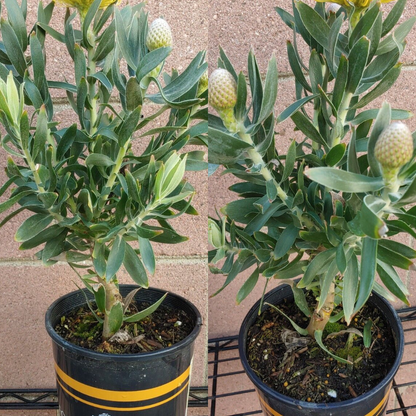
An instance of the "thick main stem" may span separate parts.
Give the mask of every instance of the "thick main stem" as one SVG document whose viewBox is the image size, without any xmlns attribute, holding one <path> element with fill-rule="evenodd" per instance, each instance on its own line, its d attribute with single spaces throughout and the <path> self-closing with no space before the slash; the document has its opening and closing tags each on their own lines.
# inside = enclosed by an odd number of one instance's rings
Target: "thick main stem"
<svg viewBox="0 0 416 416">
<path fill-rule="evenodd" d="M 310 336 L 314 338 L 315 331 L 319 330 L 323 331 L 327 323 L 328 323 L 334 307 L 335 293 L 335 284 L 332 282 L 327 296 L 324 304 L 321 309 L 318 309 L 318 304 L 311 317 L 307 330 Z"/>
<path fill-rule="evenodd" d="M 105 307 L 107 312 L 110 312 L 114 305 L 122 302 L 122 297 L 116 285 L 113 281 L 108 282 L 104 279 L 100 279 L 103 285 L 105 290 L 106 298 Z M 115 333 L 110 329 L 109 318 L 109 313 L 104 313 L 104 319 L 102 336 L 104 340 L 109 339 Z"/>
</svg>

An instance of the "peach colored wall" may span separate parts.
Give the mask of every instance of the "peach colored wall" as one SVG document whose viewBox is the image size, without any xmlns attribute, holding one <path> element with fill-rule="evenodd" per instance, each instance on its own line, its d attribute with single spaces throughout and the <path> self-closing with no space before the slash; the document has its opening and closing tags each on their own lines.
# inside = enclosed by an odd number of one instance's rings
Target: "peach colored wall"
<svg viewBox="0 0 416 416">
<path fill-rule="evenodd" d="M 211 71 L 216 68 L 219 46 L 223 48 L 237 71 L 247 72 L 247 56 L 250 49 L 254 51 L 261 71 L 264 75 L 269 59 L 273 53 L 277 58 L 279 73 L 279 90 L 276 111 L 276 115 L 294 101 L 294 83 L 286 53 L 286 40 L 292 39 L 292 33 L 280 19 L 274 8 L 279 7 L 291 12 L 291 0 L 267 0 L 257 1 L 235 0 L 231 2 L 223 1 L 214 1 L 210 3 L 209 44 L 209 63 Z M 239 305 L 235 304 L 236 293 L 250 273 L 246 272 L 237 277 L 223 292 L 209 301 L 209 338 L 238 334 L 241 322 L 248 310 L 261 295 L 263 287 L 261 279 L 252 294 Z M 409 35 L 406 50 L 402 57 L 404 65 L 401 75 L 395 86 L 376 102 L 377 106 L 387 99 L 395 108 L 406 108 L 416 114 L 416 28 Z M 215 210 L 223 206 L 230 196 L 226 188 L 234 182 L 230 176 L 221 176 L 218 172 L 209 178 L 209 214 L 216 217 Z M 276 144 L 278 150 L 285 149 L 295 135 L 290 119 L 276 126 L 277 133 Z M 211 294 L 221 287 L 225 279 L 219 275 L 209 275 L 209 293 Z M 416 288 L 416 272 L 408 272 L 401 275 L 413 294 Z M 409 0 L 400 22 L 404 21 L 416 14 L 416 3 Z M 416 121 L 413 117 L 408 123 L 412 131 L 416 130 Z M 394 3 L 382 5 L 386 12 L 391 9 Z M 268 289 L 275 287 L 278 283 L 271 281 Z M 316 3 L 312 0 L 302 0 L 311 5 Z M 415 245 L 414 241 L 402 241 L 410 245 Z M 306 50 L 300 52 L 305 57 Z"/>
<path fill-rule="evenodd" d="M 51 357 L 50 341 L 44 329 L 44 314 L 48 306 L 59 296 L 76 289 L 77 277 L 64 263 L 46 269 L 34 260 L 33 252 L 18 251 L 18 244 L 13 241 L 14 232 L 25 215 L 16 218 L 0 230 L 0 274 L 1 278 L 0 303 L 0 388 L 41 388 L 54 387 L 55 383 Z M 150 284 L 185 296 L 197 306 L 204 318 L 204 326 L 197 342 L 192 380 L 194 386 L 207 385 L 206 365 L 207 315 L 207 303 L 206 222 L 208 202 L 207 197 L 207 175 L 204 171 L 188 175 L 189 180 L 195 185 L 197 193 L 194 202 L 200 216 L 187 216 L 176 222 L 178 231 L 189 237 L 189 241 L 179 245 L 154 245 L 158 259 L 157 271 Z M 174 49 L 167 62 L 166 68 L 176 67 L 181 72 L 198 52 L 207 48 L 208 34 L 207 0 L 184 0 L 177 2 L 172 0 L 148 1 L 146 9 L 149 13 L 149 21 L 162 16 L 171 24 L 174 40 Z M 73 73 L 65 48 L 48 38 L 48 75 L 54 80 L 62 80 Z M 67 123 L 76 122 L 63 95 L 55 92 L 54 98 L 58 109 L 57 119 Z M 37 0 L 29 0 L 28 22 L 32 24 L 36 20 Z M 54 28 L 62 32 L 65 8 L 60 8 L 53 23 Z M 3 171 L 6 161 L 5 153 L 0 151 L 0 180 L 4 179 Z M 127 276 L 121 276 L 122 281 L 131 282 Z M 14 416 L 19 416 L 19 412 L 11 412 Z M 135 0 L 129 3 L 139 3 Z"/>
</svg>

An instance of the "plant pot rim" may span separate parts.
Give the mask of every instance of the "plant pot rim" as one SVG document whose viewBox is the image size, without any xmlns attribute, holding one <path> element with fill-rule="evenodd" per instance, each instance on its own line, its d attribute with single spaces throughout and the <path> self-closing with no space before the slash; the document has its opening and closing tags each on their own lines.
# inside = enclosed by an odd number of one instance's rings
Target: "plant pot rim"
<svg viewBox="0 0 416 416">
<path fill-rule="evenodd" d="M 316 410 L 323 409 L 327 410 L 334 409 L 341 409 L 353 403 L 358 403 L 366 401 L 371 395 L 384 389 L 388 383 L 390 383 L 398 369 L 402 359 L 404 348 L 404 335 L 400 320 L 397 315 L 396 311 L 388 301 L 380 295 L 373 291 L 369 299 L 376 298 L 383 303 L 392 315 L 397 319 L 400 329 L 398 339 L 396 339 L 397 348 L 395 360 L 392 367 L 384 378 L 372 389 L 358 397 L 338 402 L 324 403 L 313 403 L 292 398 L 276 391 L 262 382 L 250 367 L 246 358 L 246 343 L 249 318 L 259 309 L 261 298 L 254 304 L 245 317 L 240 328 L 239 337 L 239 353 L 241 362 L 246 373 L 257 389 L 259 389 L 268 395 L 288 405 L 298 405 L 303 408 Z M 290 286 L 286 284 L 282 284 L 273 289 L 265 295 L 265 299 L 276 292 L 288 289 Z"/>
<path fill-rule="evenodd" d="M 80 294 L 82 291 L 88 295 L 91 293 L 85 288 L 67 293 L 54 301 L 47 310 L 45 317 L 45 326 L 49 335 L 55 343 L 64 349 L 68 349 L 87 357 L 91 359 L 95 359 L 103 361 L 117 361 L 121 362 L 130 361 L 133 357 L 138 360 L 141 359 L 145 360 L 149 358 L 161 357 L 178 352 L 189 345 L 194 342 L 200 331 L 202 324 L 202 318 L 200 312 L 192 302 L 182 296 L 169 291 L 165 300 L 175 299 L 187 305 L 194 313 L 196 318 L 194 327 L 191 333 L 185 338 L 169 347 L 153 351 L 142 352 L 135 354 L 120 354 L 96 352 L 86 348 L 78 346 L 66 340 L 56 333 L 51 322 L 51 318 L 53 311 L 61 302 L 70 297 Z M 159 293 L 161 296 L 168 291 L 152 287 L 147 288 L 143 288 L 143 290 Z M 137 285 L 129 284 L 120 284 L 120 289 L 126 289 L 130 291 L 138 287 Z M 85 299 L 83 295 L 84 302 L 78 305 L 85 304 Z"/>
</svg>

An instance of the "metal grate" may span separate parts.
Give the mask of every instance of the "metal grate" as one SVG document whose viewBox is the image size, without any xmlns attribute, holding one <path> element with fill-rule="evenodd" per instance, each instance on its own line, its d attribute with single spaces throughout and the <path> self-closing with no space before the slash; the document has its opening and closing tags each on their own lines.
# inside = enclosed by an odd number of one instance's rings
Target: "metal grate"
<svg viewBox="0 0 416 416">
<path fill-rule="evenodd" d="M 209 340 L 209 379 L 211 396 L 207 397 L 210 402 L 210 416 L 246 416 L 262 414 L 256 393 L 240 364 L 238 353 L 238 336 L 232 336 Z M 414 370 L 416 363 L 416 307 L 402 309 L 398 311 L 405 332 L 405 350 L 402 363 L 393 383 L 393 391 L 390 396 L 388 408 L 386 414 L 390 416 L 416 416 L 416 371 Z"/>
<path fill-rule="evenodd" d="M 0 409 L 15 410 L 33 410 L 58 409 L 57 393 L 56 389 L 0 389 Z M 208 394 L 208 387 L 191 387 L 188 402 L 189 407 L 208 407 L 208 402 L 207 396 Z"/>
</svg>

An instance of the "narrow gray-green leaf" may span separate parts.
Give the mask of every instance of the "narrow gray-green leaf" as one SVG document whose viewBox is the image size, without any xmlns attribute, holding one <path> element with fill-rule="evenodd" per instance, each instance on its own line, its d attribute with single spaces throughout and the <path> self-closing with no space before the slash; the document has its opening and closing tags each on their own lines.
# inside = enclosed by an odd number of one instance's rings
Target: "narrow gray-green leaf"
<svg viewBox="0 0 416 416">
<path fill-rule="evenodd" d="M 320 167 L 316 168 L 312 168 L 305 171 L 305 175 L 314 181 L 322 185 L 338 191 L 354 193 L 365 192 L 374 192 L 383 188 L 384 182 L 381 177 L 370 177 L 363 175 L 344 171 L 336 168 L 324 167 Z"/>
</svg>

